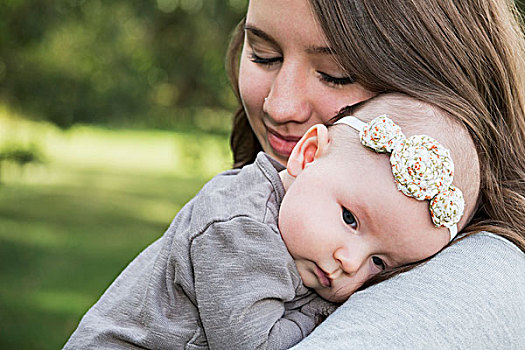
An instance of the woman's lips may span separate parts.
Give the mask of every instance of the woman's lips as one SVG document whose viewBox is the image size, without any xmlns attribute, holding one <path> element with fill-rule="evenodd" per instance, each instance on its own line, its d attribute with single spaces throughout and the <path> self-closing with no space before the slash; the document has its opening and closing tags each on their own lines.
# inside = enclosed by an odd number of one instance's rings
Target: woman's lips
<svg viewBox="0 0 525 350">
<path fill-rule="evenodd" d="M 269 143 L 271 148 L 273 149 L 275 153 L 279 155 L 287 158 L 291 154 L 292 150 L 297 143 L 300 139 L 300 137 L 292 136 L 284 136 L 271 129 L 267 129 L 267 139 Z"/>
<path fill-rule="evenodd" d="M 317 265 L 315 265 L 316 270 L 315 271 L 320 283 L 323 287 L 331 287 L 331 280 L 325 272 Z"/>
</svg>

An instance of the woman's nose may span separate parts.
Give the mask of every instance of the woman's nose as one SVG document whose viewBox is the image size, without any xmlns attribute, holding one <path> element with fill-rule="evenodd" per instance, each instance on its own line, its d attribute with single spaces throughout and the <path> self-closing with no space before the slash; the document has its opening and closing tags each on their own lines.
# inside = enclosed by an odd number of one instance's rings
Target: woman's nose
<svg viewBox="0 0 525 350">
<path fill-rule="evenodd" d="M 343 246 L 334 251 L 334 258 L 339 264 L 342 270 L 346 273 L 350 275 L 354 275 L 361 267 L 366 259 L 366 254 L 355 247 L 351 249 L 347 246 Z"/>
<path fill-rule="evenodd" d="M 263 104 L 263 110 L 275 124 L 282 124 L 290 122 L 299 123 L 305 123 L 310 119 L 312 111 L 312 107 L 309 99 L 307 82 L 308 78 L 306 70 L 298 63 L 284 61 L 274 80 L 269 93 Z"/>
</svg>

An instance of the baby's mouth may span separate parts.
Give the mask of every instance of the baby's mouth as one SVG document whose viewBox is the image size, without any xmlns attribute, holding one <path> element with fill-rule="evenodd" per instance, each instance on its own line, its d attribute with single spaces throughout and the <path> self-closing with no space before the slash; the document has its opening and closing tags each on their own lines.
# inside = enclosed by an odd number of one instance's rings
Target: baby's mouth
<svg viewBox="0 0 525 350">
<path fill-rule="evenodd" d="M 326 273 L 316 264 L 315 268 L 316 266 L 315 272 L 319 280 L 320 284 L 324 287 L 331 287 L 331 280 L 327 273 Z"/>
</svg>

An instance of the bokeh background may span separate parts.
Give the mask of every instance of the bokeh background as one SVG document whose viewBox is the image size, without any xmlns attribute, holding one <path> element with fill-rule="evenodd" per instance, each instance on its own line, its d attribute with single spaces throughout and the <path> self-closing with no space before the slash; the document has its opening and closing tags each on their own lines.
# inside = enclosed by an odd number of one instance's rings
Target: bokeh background
<svg viewBox="0 0 525 350">
<path fill-rule="evenodd" d="M 244 15 L 248 0 L 0 0 L 0 349 L 58 349 L 62 347 L 82 316 L 120 272 L 142 249 L 161 236 L 179 209 L 215 174 L 232 166 L 227 137 L 236 103 L 224 69 L 224 58 L 231 31 Z"/>
<path fill-rule="evenodd" d="M 60 349 L 84 314 L 120 272 L 142 249 L 161 236 L 179 209 L 215 174 L 230 167 L 231 159 L 228 143 L 231 119 L 236 103 L 224 70 L 224 58 L 231 31 L 246 12 L 247 0 L 0 0 L 0 349 Z M 525 8 L 524 1 L 517 1 L 521 8 Z"/>
</svg>

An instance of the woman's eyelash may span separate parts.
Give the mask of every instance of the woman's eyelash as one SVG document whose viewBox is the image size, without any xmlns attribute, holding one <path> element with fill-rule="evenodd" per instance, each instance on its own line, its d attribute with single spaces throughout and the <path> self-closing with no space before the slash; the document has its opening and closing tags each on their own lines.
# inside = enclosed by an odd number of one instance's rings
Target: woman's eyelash
<svg viewBox="0 0 525 350">
<path fill-rule="evenodd" d="M 321 80 L 333 85 L 338 85 L 338 86 L 351 84 L 354 83 L 354 79 L 350 77 L 334 77 L 325 73 L 318 71 L 318 73 L 321 77 Z M 264 58 L 259 56 L 252 52 L 249 55 L 249 59 L 256 64 L 267 65 L 269 66 L 283 61 L 283 58 L 281 57 Z"/>
<path fill-rule="evenodd" d="M 354 83 L 354 79 L 349 77 L 334 77 L 322 72 L 318 71 L 318 73 L 321 77 L 321 80 L 325 81 L 325 82 L 330 84 L 339 86 L 346 85 Z M 283 58 L 281 57 L 264 58 L 259 56 L 252 52 L 249 55 L 249 59 L 253 62 L 257 64 L 265 65 L 269 66 L 283 61 Z"/>
<path fill-rule="evenodd" d="M 259 56 L 254 53 L 250 53 L 249 55 L 249 59 L 253 62 L 259 64 L 267 65 L 271 65 L 275 63 L 282 62 L 282 57 L 263 58 Z"/>
<path fill-rule="evenodd" d="M 350 77 L 342 77 L 340 78 L 331 76 L 325 73 L 318 71 L 320 75 L 322 80 L 326 81 L 328 83 L 336 85 L 345 85 L 354 83 L 354 79 Z"/>
</svg>

